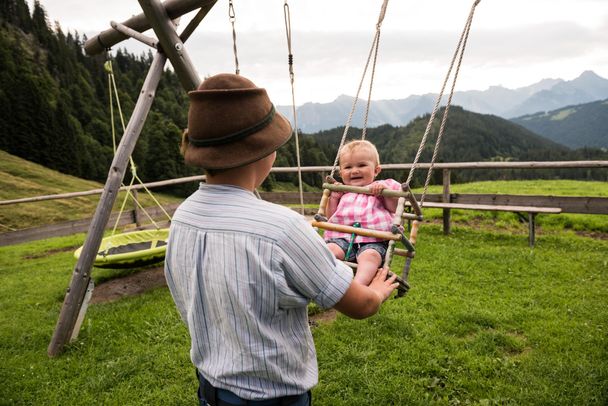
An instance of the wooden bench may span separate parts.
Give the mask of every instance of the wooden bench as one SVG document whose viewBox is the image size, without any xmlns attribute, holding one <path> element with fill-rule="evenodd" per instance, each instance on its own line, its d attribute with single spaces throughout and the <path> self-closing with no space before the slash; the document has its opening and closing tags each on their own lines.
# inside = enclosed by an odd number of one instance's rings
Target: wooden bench
<svg viewBox="0 0 608 406">
<path fill-rule="evenodd" d="M 521 213 L 524 212 L 528 213 L 529 233 L 529 246 L 533 247 L 535 243 L 535 218 L 538 213 L 547 214 L 558 214 L 562 212 L 562 209 L 558 207 L 545 207 L 525 206 L 503 205 L 466 204 L 458 203 L 428 202 L 424 202 L 423 208 L 440 208 L 446 210 L 455 209 L 470 210 L 493 211 L 501 211 Z M 444 231 L 449 232 L 449 215 L 448 213 L 446 222 L 446 214 L 444 211 Z"/>
</svg>

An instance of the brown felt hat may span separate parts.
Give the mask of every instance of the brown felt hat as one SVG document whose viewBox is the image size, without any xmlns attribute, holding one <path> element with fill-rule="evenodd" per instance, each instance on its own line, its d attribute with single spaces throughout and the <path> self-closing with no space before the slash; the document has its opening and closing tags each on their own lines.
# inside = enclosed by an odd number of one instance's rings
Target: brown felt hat
<svg viewBox="0 0 608 406">
<path fill-rule="evenodd" d="M 290 122 L 275 109 L 264 88 L 258 88 L 254 83 L 242 76 L 224 73 L 210 77 L 203 81 L 197 90 L 189 92 L 190 106 L 188 116 L 188 129 L 182 145 L 185 163 L 207 169 L 227 169 L 242 166 L 261 159 L 271 154 L 288 141 L 292 134 Z"/>
</svg>

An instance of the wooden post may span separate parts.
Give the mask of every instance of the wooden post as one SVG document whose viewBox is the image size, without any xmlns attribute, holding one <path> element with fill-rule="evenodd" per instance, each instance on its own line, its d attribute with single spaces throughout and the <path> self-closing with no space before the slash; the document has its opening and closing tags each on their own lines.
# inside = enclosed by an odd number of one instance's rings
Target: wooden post
<svg viewBox="0 0 608 406">
<path fill-rule="evenodd" d="M 111 165 L 108 177 L 83 247 L 82 253 L 75 266 L 70 284 L 66 294 L 55 330 L 47 351 L 50 357 L 58 355 L 71 338 L 76 338 L 78 332 L 74 330 L 85 296 L 91 278 L 90 273 L 102 240 L 104 230 L 109 218 L 127 168 L 127 164 L 140 134 L 151 106 L 166 60 L 165 54 L 157 53 L 154 57 L 133 112 Z"/>
<path fill-rule="evenodd" d="M 443 189 L 442 202 L 446 203 L 450 203 L 450 169 L 443 169 Z M 443 230 L 445 235 L 450 234 L 451 230 L 451 209 L 443 209 Z"/>
<path fill-rule="evenodd" d="M 535 244 L 535 219 L 536 213 L 530 212 L 528 213 L 529 231 L 529 245 L 532 249 L 533 248 Z"/>
</svg>

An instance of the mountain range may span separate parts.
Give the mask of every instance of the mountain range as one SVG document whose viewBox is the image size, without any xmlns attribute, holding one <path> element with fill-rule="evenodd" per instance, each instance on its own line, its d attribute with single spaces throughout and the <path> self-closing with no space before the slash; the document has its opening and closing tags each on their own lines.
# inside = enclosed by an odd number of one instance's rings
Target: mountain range
<svg viewBox="0 0 608 406">
<path fill-rule="evenodd" d="M 500 86 L 493 86 L 483 91 L 475 90 L 454 92 L 452 103 L 470 111 L 485 114 L 491 114 L 508 119 L 561 108 L 567 106 L 591 102 L 608 98 L 608 80 L 590 71 L 585 71 L 579 77 L 568 81 L 561 79 L 544 79 L 532 85 L 515 89 L 510 89 Z M 403 99 L 379 100 L 371 102 L 368 120 L 368 128 L 384 124 L 405 125 L 414 118 L 432 111 L 437 95 L 432 93 L 421 95 L 413 95 Z M 307 134 L 344 125 L 352 108 L 354 97 L 342 95 L 329 103 L 305 103 L 297 108 L 299 128 Z M 363 126 L 366 101 L 359 98 L 352 120 L 351 125 L 359 128 Z M 292 116 L 292 106 L 278 106 L 279 110 L 288 117 Z"/>
<path fill-rule="evenodd" d="M 591 147 L 608 149 L 608 99 L 587 103 L 568 106 L 547 112 L 540 112 L 511 119 L 511 121 L 518 124 L 535 133 L 545 137 L 553 141 L 571 148 Z"/>
</svg>

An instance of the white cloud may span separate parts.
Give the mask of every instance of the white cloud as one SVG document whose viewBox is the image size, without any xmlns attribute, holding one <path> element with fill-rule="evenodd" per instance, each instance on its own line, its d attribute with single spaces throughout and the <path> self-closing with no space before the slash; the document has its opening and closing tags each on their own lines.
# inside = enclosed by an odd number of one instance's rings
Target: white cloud
<svg viewBox="0 0 608 406">
<path fill-rule="evenodd" d="M 526 86 L 547 77 L 573 79 L 585 70 L 592 70 L 604 77 L 608 77 L 608 58 L 604 44 L 608 34 L 608 10 L 605 0 L 482 0 L 477 7 L 468 46 L 459 80 L 458 90 L 481 89 L 500 84 L 509 87 Z M 307 101 L 329 101 L 341 94 L 355 95 L 374 32 L 381 1 L 361 0 L 307 0 L 290 3 L 296 78 L 296 96 L 298 105 Z M 422 2 L 406 2 L 394 0 L 389 2 L 388 9 L 382 28 L 381 45 L 373 98 L 401 98 L 409 95 L 437 91 L 443 79 L 473 0 L 426 0 Z M 287 51 L 283 14 L 283 0 L 235 0 L 237 39 L 241 72 L 255 81 L 258 85 L 267 87 L 277 103 L 288 104 L 291 99 L 286 60 Z M 219 0 L 186 45 L 200 76 L 234 70 L 231 29 L 228 19 L 227 1 Z M 138 2 L 118 0 L 87 2 L 67 0 L 42 0 L 51 21 L 59 20 L 64 30 L 77 30 L 90 36 L 109 27 L 109 20 L 122 21 L 140 12 Z M 132 40 L 124 43 L 132 52 L 140 52 L 145 48 Z"/>
</svg>

